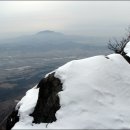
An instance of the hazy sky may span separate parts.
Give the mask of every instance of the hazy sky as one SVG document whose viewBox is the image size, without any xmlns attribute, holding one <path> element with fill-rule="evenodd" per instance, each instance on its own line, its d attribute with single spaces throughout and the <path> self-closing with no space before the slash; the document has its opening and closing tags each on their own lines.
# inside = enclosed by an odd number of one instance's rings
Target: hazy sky
<svg viewBox="0 0 130 130">
<path fill-rule="evenodd" d="M 19 36 L 25 34 L 32 34 L 38 32 L 42 30 L 50 30 L 62 32 L 69 34 L 74 34 L 90 36 L 99 36 L 116 37 L 124 35 L 125 31 L 125 30 L 130 24 L 130 1 L 0 1 L 0 38 L 3 38 L 11 36 Z"/>
</svg>

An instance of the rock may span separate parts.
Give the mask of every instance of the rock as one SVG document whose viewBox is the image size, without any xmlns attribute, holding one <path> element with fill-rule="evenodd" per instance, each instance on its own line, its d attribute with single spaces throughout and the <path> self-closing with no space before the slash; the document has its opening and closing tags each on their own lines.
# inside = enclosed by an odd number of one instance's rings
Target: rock
<svg viewBox="0 0 130 130">
<path fill-rule="evenodd" d="M 121 55 L 125 58 L 128 63 L 130 64 L 130 57 L 128 56 L 127 55 L 127 54 L 123 51 Z"/>
<path fill-rule="evenodd" d="M 46 123 L 50 123 L 54 121 L 56 121 L 56 119 L 55 114 L 58 109 L 60 109 L 60 106 L 58 94 L 59 91 L 62 91 L 62 84 L 59 79 L 54 77 L 54 74 L 56 73 L 51 73 L 53 74 L 49 74 L 49 76 L 41 80 L 37 87 L 39 87 L 39 95 L 37 103 L 34 111 L 34 112 L 30 115 L 34 117 L 34 121 L 32 122 L 36 123 L 40 123 L 42 122 Z"/>
<path fill-rule="evenodd" d="M 6 126 L 6 130 L 11 130 L 11 129 L 15 124 L 15 123 L 19 121 L 18 110 L 14 110 L 8 118 L 7 121 Z"/>
<path fill-rule="evenodd" d="M 33 122 L 35 123 L 39 123 L 43 122 L 46 123 L 50 123 L 54 121 L 56 121 L 56 119 L 55 115 L 56 111 L 60 109 L 60 103 L 58 95 L 58 92 L 62 91 L 62 85 L 61 81 L 57 78 L 54 77 L 54 74 L 56 73 L 51 73 L 53 74 L 49 74 L 46 78 L 43 78 L 39 83 L 37 87 L 39 88 L 39 95 L 38 100 L 33 113 L 29 116 L 33 116 L 34 120 Z M 11 130 L 11 129 L 15 124 L 15 123 L 19 121 L 18 110 L 14 110 L 8 118 L 7 121 L 6 128 L 7 130 Z"/>
</svg>

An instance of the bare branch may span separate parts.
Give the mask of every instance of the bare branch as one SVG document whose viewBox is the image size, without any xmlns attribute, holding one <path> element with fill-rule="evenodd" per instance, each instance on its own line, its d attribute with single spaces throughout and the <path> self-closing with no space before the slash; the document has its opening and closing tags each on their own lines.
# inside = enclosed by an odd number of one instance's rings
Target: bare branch
<svg viewBox="0 0 130 130">
<path fill-rule="evenodd" d="M 118 41 L 115 37 L 113 40 L 109 40 L 108 44 L 108 48 L 116 53 L 121 54 L 122 54 L 124 49 L 126 45 L 130 40 L 130 25 L 127 30 L 127 33 L 126 38 L 122 38 L 121 41 Z"/>
</svg>

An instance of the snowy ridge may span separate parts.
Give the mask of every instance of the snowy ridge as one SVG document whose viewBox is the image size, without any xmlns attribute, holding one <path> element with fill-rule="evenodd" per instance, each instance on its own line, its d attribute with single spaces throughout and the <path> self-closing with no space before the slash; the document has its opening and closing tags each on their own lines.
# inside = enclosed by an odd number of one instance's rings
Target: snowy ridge
<svg viewBox="0 0 130 130">
<path fill-rule="evenodd" d="M 21 100 L 17 106 L 17 110 L 19 107 L 19 112 L 20 120 L 15 125 L 12 129 L 71 129 L 130 129 L 130 65 L 121 55 L 117 54 L 111 54 L 106 57 L 102 55 L 84 59 L 80 60 L 75 60 L 68 63 L 55 70 L 55 77 L 59 78 L 63 84 L 63 91 L 59 92 L 58 94 L 60 98 L 60 103 L 61 107 L 56 113 L 57 121 L 49 124 L 44 123 L 36 124 L 32 123 L 33 118 L 28 115 L 32 113 L 36 104 L 38 96 L 38 88 L 34 88 L 28 91 L 25 97 Z"/>
</svg>

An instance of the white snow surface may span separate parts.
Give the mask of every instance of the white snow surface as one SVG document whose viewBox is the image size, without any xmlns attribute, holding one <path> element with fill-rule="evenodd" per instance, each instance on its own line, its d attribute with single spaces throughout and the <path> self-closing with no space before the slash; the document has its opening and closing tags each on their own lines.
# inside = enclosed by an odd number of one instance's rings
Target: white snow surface
<svg viewBox="0 0 130 130">
<path fill-rule="evenodd" d="M 36 124 L 32 123 L 33 118 L 28 115 L 32 113 L 36 104 L 38 96 L 38 89 L 34 88 L 28 91 L 25 97 L 21 100 L 17 106 L 17 109 L 19 106 L 19 111 L 20 121 L 16 123 L 12 129 L 71 129 L 130 129 L 130 65 L 121 55 L 117 54 L 111 54 L 106 57 L 102 55 L 84 59 L 71 61 L 66 64 L 55 70 L 55 77 L 59 78 L 63 84 L 63 91 L 59 92 L 58 94 L 60 98 L 60 103 L 61 107 L 56 113 L 57 121 L 49 124 L 44 123 Z"/>
<path fill-rule="evenodd" d="M 130 40 L 126 45 L 124 49 L 124 51 L 126 54 L 126 55 L 130 57 Z"/>
<path fill-rule="evenodd" d="M 18 109 L 18 115 L 20 118 L 20 122 L 24 122 L 25 124 L 26 125 L 30 125 L 32 123 L 33 119 L 33 117 L 29 116 L 34 110 L 35 107 L 37 102 L 39 90 L 39 87 L 38 89 L 36 85 L 35 87 L 34 87 L 28 91 L 27 90 L 26 94 L 17 105 L 16 108 L 17 111 Z"/>
</svg>

